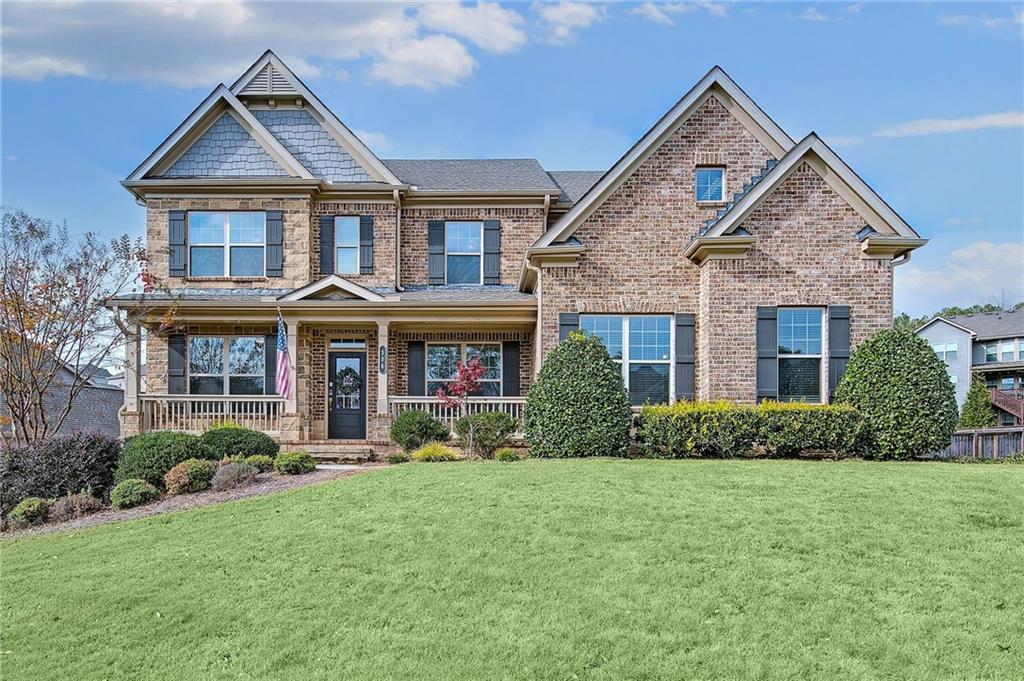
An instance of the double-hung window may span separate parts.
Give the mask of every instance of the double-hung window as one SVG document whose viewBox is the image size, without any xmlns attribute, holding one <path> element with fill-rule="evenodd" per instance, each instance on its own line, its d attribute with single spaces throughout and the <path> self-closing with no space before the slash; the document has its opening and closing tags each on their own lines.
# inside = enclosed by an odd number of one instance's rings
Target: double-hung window
<svg viewBox="0 0 1024 681">
<path fill-rule="evenodd" d="M 360 238 L 359 216 L 337 216 L 335 220 L 335 273 L 340 274 L 358 274 L 360 270 L 359 256 Z"/>
<path fill-rule="evenodd" d="M 189 338 L 188 355 L 189 379 L 189 393 L 199 395 L 263 395 L 265 390 L 265 337 L 229 337 L 193 336 Z"/>
<path fill-rule="evenodd" d="M 260 277 L 265 275 L 265 214 L 261 212 L 215 212 L 199 211 L 188 213 L 189 271 L 191 276 L 228 277 Z"/>
<path fill-rule="evenodd" d="M 483 255 L 483 222 L 446 222 L 445 227 L 445 263 L 447 284 L 472 284 L 479 285 L 483 283 L 482 267 Z"/>
<path fill-rule="evenodd" d="M 957 344 L 954 340 L 953 342 L 940 342 L 931 344 L 933 349 L 941 360 L 942 358 L 946 363 L 957 360 Z"/>
<path fill-rule="evenodd" d="M 480 390 L 476 395 L 488 397 L 496 397 L 502 395 L 502 348 L 500 343 L 478 343 L 474 344 L 445 343 L 441 344 L 428 344 L 426 350 L 427 393 L 434 396 L 440 388 L 447 390 L 456 377 L 458 362 L 468 363 L 477 357 L 486 370 L 480 381 Z"/>
<path fill-rule="evenodd" d="M 672 352 L 672 319 L 667 316 L 641 316 L 585 315 L 580 318 L 580 329 L 597 336 L 604 344 L 612 359 L 621 366 L 624 383 L 627 387 L 632 405 L 668 403 L 669 399 Z"/>
<path fill-rule="evenodd" d="M 1000 355 L 1000 361 L 1014 361 L 1014 345 L 1012 340 L 1001 342 Z"/>
<path fill-rule="evenodd" d="M 991 343 L 984 345 L 985 357 L 985 361 L 986 363 L 998 361 L 997 344 L 995 343 Z"/>
<path fill-rule="evenodd" d="M 696 198 L 698 202 L 720 202 L 724 201 L 724 185 L 725 167 L 698 167 L 696 170 Z"/>
<path fill-rule="evenodd" d="M 823 351 L 822 322 L 824 309 L 819 308 L 779 308 L 777 312 L 778 356 L 778 401 L 787 401 L 820 403 L 822 395 L 822 363 Z"/>
</svg>

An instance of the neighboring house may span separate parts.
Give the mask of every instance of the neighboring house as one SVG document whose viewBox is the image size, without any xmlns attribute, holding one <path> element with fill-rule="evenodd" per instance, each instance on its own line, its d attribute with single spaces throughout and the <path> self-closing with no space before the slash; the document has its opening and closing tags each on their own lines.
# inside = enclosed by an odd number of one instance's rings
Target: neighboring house
<svg viewBox="0 0 1024 681">
<path fill-rule="evenodd" d="M 105 369 L 89 365 L 82 369 L 81 376 L 86 379 L 62 425 L 54 434 L 64 434 L 76 431 L 98 432 L 117 437 L 120 432 L 118 413 L 124 402 L 124 392 L 118 387 L 108 383 L 109 372 Z M 65 364 L 60 369 L 50 389 L 43 397 L 44 410 L 50 424 L 56 423 L 68 402 L 69 392 L 75 377 L 75 368 Z M 13 426 L 5 419 L 0 431 L 0 438 L 8 439 L 13 437 Z M 0 413 L 9 416 L 6 406 L 0 400 Z"/>
<path fill-rule="evenodd" d="M 106 384 L 122 389 L 124 389 L 125 381 L 125 371 L 112 374 L 106 378 Z M 139 387 L 138 389 L 140 394 L 148 392 L 146 382 L 146 365 L 142 363 L 138 367 Z"/>
<path fill-rule="evenodd" d="M 607 171 L 547 171 L 535 159 L 460 159 L 380 160 L 272 53 L 268 52 L 230 87 L 221 85 L 122 183 L 147 209 L 151 270 L 173 288 L 146 301 L 144 317 L 132 323 L 150 326 L 146 344 L 148 395 L 138 395 L 139 341 L 129 343 L 123 433 L 168 428 L 198 430 L 224 417 L 266 430 L 287 443 L 368 446 L 384 443 L 394 415 L 411 407 L 451 416 L 432 395 L 452 379 L 458 360 L 479 356 L 489 371 L 473 409 L 502 409 L 519 416 L 527 390 L 548 353 L 574 328 L 598 334 L 619 364 L 633 404 L 724 398 L 747 403 L 768 399 L 826 402 L 844 369 L 852 346 L 891 324 L 893 268 L 926 242 L 814 134 L 794 142 L 718 66 L 711 70 Z M 273 396 L 277 311 L 284 319 L 298 390 L 288 399 Z M 177 330 L 162 334 L 155 324 L 173 298 Z M 137 298 L 123 297 L 110 303 L 129 315 Z"/>
<path fill-rule="evenodd" d="M 999 411 L 999 425 L 1011 426 L 1024 424 L 1024 307 L 1017 310 L 946 317 L 936 317 L 917 329 L 916 333 L 929 342 L 938 355 L 946 362 L 951 380 L 955 386 L 958 405 L 963 406 L 969 388 L 972 372 L 982 375 L 993 394 L 993 402 Z"/>
</svg>

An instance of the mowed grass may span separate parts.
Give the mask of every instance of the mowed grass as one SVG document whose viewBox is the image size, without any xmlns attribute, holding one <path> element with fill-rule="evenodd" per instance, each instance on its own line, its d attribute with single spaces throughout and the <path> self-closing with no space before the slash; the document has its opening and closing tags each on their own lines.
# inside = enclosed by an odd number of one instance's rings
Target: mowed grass
<svg viewBox="0 0 1024 681">
<path fill-rule="evenodd" d="M 1020 679 L 1024 673 L 1024 467 L 845 462 L 592 460 L 402 465 L 301 490 L 87 530 L 2 543 L 0 676 L 8 680 L 83 679 Z"/>
</svg>

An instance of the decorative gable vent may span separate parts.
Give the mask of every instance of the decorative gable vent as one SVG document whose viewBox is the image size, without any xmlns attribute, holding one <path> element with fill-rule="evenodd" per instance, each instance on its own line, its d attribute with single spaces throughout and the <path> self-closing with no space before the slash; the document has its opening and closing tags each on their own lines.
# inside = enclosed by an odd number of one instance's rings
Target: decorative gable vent
<svg viewBox="0 0 1024 681">
<path fill-rule="evenodd" d="M 295 87 L 290 83 L 286 76 L 274 67 L 273 63 L 267 63 L 245 86 L 238 95 L 247 96 L 288 95 L 297 94 Z"/>
</svg>

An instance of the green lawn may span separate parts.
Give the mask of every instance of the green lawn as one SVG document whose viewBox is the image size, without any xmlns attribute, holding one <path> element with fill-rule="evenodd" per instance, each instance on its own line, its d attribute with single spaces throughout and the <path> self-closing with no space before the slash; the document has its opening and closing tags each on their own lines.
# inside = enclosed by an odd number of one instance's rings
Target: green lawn
<svg viewBox="0 0 1024 681">
<path fill-rule="evenodd" d="M 87 530 L 2 543 L 0 677 L 12 681 L 54 679 L 735 679 L 1020 679 L 1024 669 L 1024 466 L 831 462 L 593 460 L 402 465 L 291 492 Z"/>
</svg>

